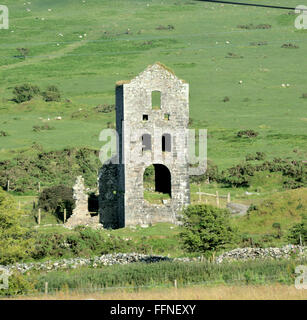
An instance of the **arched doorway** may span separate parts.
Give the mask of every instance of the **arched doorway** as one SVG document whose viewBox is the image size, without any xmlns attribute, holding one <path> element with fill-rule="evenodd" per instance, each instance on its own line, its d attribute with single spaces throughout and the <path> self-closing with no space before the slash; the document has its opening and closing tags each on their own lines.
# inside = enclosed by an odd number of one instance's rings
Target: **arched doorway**
<svg viewBox="0 0 307 320">
<path fill-rule="evenodd" d="M 144 172 L 143 178 L 144 192 L 144 197 L 147 201 L 155 203 L 164 200 L 171 198 L 171 174 L 169 170 L 165 165 L 159 164 L 153 164 L 146 168 Z"/>
</svg>

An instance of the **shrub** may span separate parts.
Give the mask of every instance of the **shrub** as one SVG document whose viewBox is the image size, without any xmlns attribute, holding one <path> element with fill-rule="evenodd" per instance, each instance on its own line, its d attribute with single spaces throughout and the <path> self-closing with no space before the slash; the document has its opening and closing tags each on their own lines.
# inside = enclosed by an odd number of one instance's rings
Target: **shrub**
<svg viewBox="0 0 307 320">
<path fill-rule="evenodd" d="M 204 253 L 227 247 L 230 244 L 236 239 L 236 233 L 230 225 L 230 214 L 228 210 L 224 209 L 220 209 L 210 205 L 191 205 L 183 210 L 183 215 L 181 219 L 183 223 L 180 237 L 186 250 L 190 252 L 204 252 Z"/>
<path fill-rule="evenodd" d="M 6 132 L 1 130 L 0 133 L 0 137 L 4 137 L 8 136 L 8 133 Z"/>
<path fill-rule="evenodd" d="M 159 25 L 160 26 L 156 27 L 156 30 L 173 30 L 176 28 L 172 25 L 165 26 Z"/>
<path fill-rule="evenodd" d="M 269 43 L 266 41 L 262 41 L 258 42 L 251 42 L 250 45 L 253 46 L 259 46 L 266 45 Z"/>
<path fill-rule="evenodd" d="M 288 232 L 287 239 L 293 244 L 300 244 L 300 242 L 301 240 L 303 245 L 307 243 L 307 214 L 303 214 L 302 217 L 302 221 L 299 223 L 292 226 L 292 228 L 290 228 Z"/>
<path fill-rule="evenodd" d="M 19 86 L 16 86 L 13 91 L 14 96 L 12 100 L 18 103 L 27 102 L 25 101 L 30 101 L 34 96 L 39 94 L 40 92 L 40 90 L 38 86 L 31 85 L 27 83 Z"/>
<path fill-rule="evenodd" d="M 261 24 L 257 25 L 251 24 L 247 24 L 249 25 L 238 25 L 237 28 L 244 29 L 270 29 L 271 27 L 271 25 L 269 24 Z"/>
<path fill-rule="evenodd" d="M 67 217 L 70 216 L 75 206 L 75 202 L 73 198 L 73 189 L 63 185 L 59 185 L 44 189 L 42 193 L 40 194 L 38 204 L 39 208 L 43 209 L 46 211 L 50 211 L 59 215 L 65 208 L 67 211 Z"/>
<path fill-rule="evenodd" d="M 291 43 L 286 43 L 282 45 L 281 48 L 286 48 L 295 49 L 299 48 L 299 46 Z"/>
<path fill-rule="evenodd" d="M 43 98 L 46 102 L 55 101 L 59 102 L 61 99 L 60 91 L 59 90 L 56 86 L 52 85 L 50 86 L 48 86 L 46 90 L 42 93 Z"/>
<path fill-rule="evenodd" d="M 266 156 L 265 153 L 261 152 L 257 152 L 254 154 L 247 154 L 246 157 L 246 161 L 250 161 L 255 160 L 259 161 L 260 160 L 264 160 Z"/>
<path fill-rule="evenodd" d="M 220 182 L 222 179 L 221 175 L 219 172 L 217 165 L 215 165 L 212 161 L 208 160 L 207 165 L 207 169 L 205 173 L 206 174 L 200 175 L 190 176 L 190 181 L 196 183 L 198 183 L 205 182 L 208 178 L 210 183 L 211 180 L 212 181 Z"/>
<path fill-rule="evenodd" d="M 272 228 L 276 229 L 277 231 L 277 238 L 281 238 L 282 234 L 281 228 L 281 224 L 277 222 L 276 222 L 272 224 Z"/>
<path fill-rule="evenodd" d="M 35 259 L 42 259 L 46 257 L 50 257 L 57 258 L 64 256 L 67 252 L 69 248 L 70 247 L 66 248 L 66 244 L 64 235 L 56 233 L 52 234 L 48 233 L 49 234 L 37 233 L 37 232 L 33 234 L 33 237 L 35 241 L 34 248 L 31 254 L 31 257 Z"/>
<path fill-rule="evenodd" d="M 233 53 L 229 53 L 224 57 L 227 58 L 242 58 L 244 57 L 237 54 Z"/>
<path fill-rule="evenodd" d="M 20 55 L 19 57 L 25 59 L 26 57 L 29 53 L 29 49 L 25 48 L 17 48 L 16 50 L 18 51 Z"/>
<path fill-rule="evenodd" d="M 106 105 L 99 105 L 94 108 L 95 111 L 98 112 L 105 113 L 109 113 L 115 110 L 115 105 L 113 104 L 114 105 L 110 105 L 104 104 Z"/>
<path fill-rule="evenodd" d="M 237 133 L 237 137 L 243 137 L 254 138 L 258 136 L 258 133 L 253 130 L 242 130 Z"/>
<path fill-rule="evenodd" d="M 34 132 L 39 132 L 43 130 L 52 130 L 55 128 L 53 127 L 48 126 L 50 125 L 44 124 L 46 125 L 38 126 L 36 125 L 32 127 Z"/>
<path fill-rule="evenodd" d="M 27 280 L 23 275 L 17 272 L 15 272 L 9 276 L 9 288 L 7 289 L 0 289 L 0 296 L 10 296 L 23 295 L 36 292 L 35 291 L 35 283 L 32 281 Z"/>
<path fill-rule="evenodd" d="M 27 229 L 22 227 L 20 221 L 20 216 L 23 212 L 17 210 L 17 206 L 15 202 L 11 196 L 10 196 L 0 188 L 0 264 L 6 265 L 21 260 L 27 256 L 31 250 L 33 241 L 30 237 L 30 233 Z"/>
</svg>

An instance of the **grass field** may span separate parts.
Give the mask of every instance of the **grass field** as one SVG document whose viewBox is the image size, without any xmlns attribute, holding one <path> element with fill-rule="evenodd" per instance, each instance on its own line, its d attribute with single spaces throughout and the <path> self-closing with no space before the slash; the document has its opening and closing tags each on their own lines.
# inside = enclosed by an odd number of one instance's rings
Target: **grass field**
<svg viewBox="0 0 307 320">
<path fill-rule="evenodd" d="M 10 30 L 0 30 L 1 41 L 0 56 L 0 129 L 8 133 L 7 137 L 0 137 L 0 159 L 11 158 L 37 141 L 48 151 L 65 147 L 86 146 L 100 149 L 99 132 L 115 119 L 115 113 L 97 114 L 93 108 L 99 104 L 114 104 L 114 85 L 117 80 L 133 78 L 149 64 L 160 61 L 174 70 L 176 74 L 190 83 L 190 114 L 192 127 L 208 129 L 208 157 L 223 168 L 243 160 L 246 154 L 256 151 L 266 152 L 269 159 L 276 156 L 300 159 L 307 159 L 306 141 L 307 100 L 300 97 L 307 92 L 304 69 L 307 44 L 305 40 L 306 32 L 295 30 L 294 25 L 295 16 L 283 10 L 225 5 L 183 0 L 169 1 L 116 0 L 111 3 L 105 0 L 77 1 L 32 1 L 30 5 L 22 1 L 2 0 L 10 8 Z M 58 86 L 62 93 L 62 102 L 44 102 L 38 99 L 19 105 L 11 101 L 13 87 L 26 82 L 38 85 L 43 89 L 50 84 Z M 253 129 L 260 133 L 256 139 L 236 139 L 236 132 L 242 129 Z M 35 133 L 32 127 L 46 122 L 55 129 Z M 27 47 L 30 53 L 26 59 L 19 59 L 16 48 Z M 298 49 L 280 48 L 285 42 L 299 45 Z M 260 24 L 272 25 L 270 29 L 258 29 L 254 27 Z M 285 4 L 295 7 L 297 2 L 290 0 Z M 237 25 L 255 25 L 246 30 Z M 63 116 L 61 121 L 52 120 L 58 116 Z M 271 4 L 281 4 L 276 0 L 272 0 Z M 291 86 L 282 87 L 283 83 Z M 226 96 L 230 100 L 224 102 Z"/>
</svg>

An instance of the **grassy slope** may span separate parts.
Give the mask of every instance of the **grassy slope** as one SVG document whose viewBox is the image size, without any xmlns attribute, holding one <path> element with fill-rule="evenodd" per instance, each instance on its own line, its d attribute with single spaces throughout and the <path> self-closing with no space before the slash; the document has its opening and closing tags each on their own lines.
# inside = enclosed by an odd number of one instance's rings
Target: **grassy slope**
<svg viewBox="0 0 307 320">
<path fill-rule="evenodd" d="M 307 159 L 306 142 L 306 100 L 299 97 L 306 91 L 304 71 L 305 32 L 298 31 L 293 27 L 294 16 L 288 15 L 287 11 L 211 4 L 183 0 L 162 2 L 158 1 L 129 1 L 117 0 L 112 2 L 99 0 L 83 2 L 69 1 L 32 1 L 31 5 L 24 6 L 24 1 L 3 1 L 10 7 L 10 30 L 1 30 L 0 67 L 0 129 L 8 132 L 10 136 L 0 138 L 0 159 L 8 158 L 36 141 L 49 150 L 72 146 L 88 146 L 99 148 L 101 144 L 98 139 L 99 132 L 110 122 L 114 122 L 114 114 L 91 115 L 86 118 L 81 114 L 99 104 L 114 103 L 114 85 L 117 80 L 131 78 L 155 61 L 161 61 L 173 69 L 177 75 L 190 83 L 190 112 L 194 127 L 204 127 L 209 129 L 208 156 L 221 167 L 229 166 L 243 159 L 246 154 L 255 151 L 264 151 L 270 156 L 288 156 Z M 70 99 L 73 103 L 47 103 L 36 101 L 19 106 L 9 101 L 13 86 L 27 81 L 45 87 L 49 84 L 60 86 L 64 98 Z M 43 119 L 52 118 L 59 115 L 63 117 L 62 121 L 50 121 L 55 130 L 36 133 L 32 131 L 33 125 L 40 125 Z M 254 142 L 235 139 L 235 132 L 245 128 L 257 130 L 260 134 Z M 237 28 L 238 24 L 254 24 L 267 23 L 273 25 L 271 30 L 245 30 Z M 30 56 L 24 61 L 13 57 L 18 46 L 30 48 Z M 282 49 L 281 45 L 288 42 L 299 44 L 299 49 Z M 174 30 L 155 30 L 158 25 L 174 25 Z M 224 58 L 229 52 L 241 55 L 242 59 Z M 250 42 L 267 41 L 268 45 L 251 47 Z M 83 108 L 79 119 L 71 120 L 71 114 Z M 286 5 L 293 6 L 297 4 L 294 0 L 289 0 Z M 282 88 L 281 83 L 290 83 L 290 88 Z M 225 96 L 231 99 L 227 102 L 222 101 Z M 271 4 L 279 4 L 278 0 L 272 0 Z M 129 27 L 131 34 L 124 34 Z M 86 33 L 86 38 L 78 38 Z"/>
<path fill-rule="evenodd" d="M 257 235 L 276 234 L 276 230 L 272 226 L 273 223 L 280 223 L 282 232 L 285 234 L 289 227 L 301 220 L 301 216 L 300 215 L 307 212 L 307 200 L 306 196 L 307 188 L 300 188 L 302 189 L 293 190 L 277 193 L 271 196 L 257 206 L 257 211 L 251 211 L 249 215 L 241 217 L 237 217 L 233 219 L 233 223 L 238 227 L 240 233 L 244 233 Z"/>
</svg>

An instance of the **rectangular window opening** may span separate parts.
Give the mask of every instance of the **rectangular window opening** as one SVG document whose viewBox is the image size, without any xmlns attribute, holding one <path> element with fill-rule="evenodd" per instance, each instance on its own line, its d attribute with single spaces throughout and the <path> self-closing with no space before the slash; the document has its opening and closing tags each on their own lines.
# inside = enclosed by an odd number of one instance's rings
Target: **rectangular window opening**
<svg viewBox="0 0 307 320">
<path fill-rule="evenodd" d="M 153 91 L 152 94 L 152 109 L 161 109 L 161 92 L 159 91 Z"/>
</svg>

